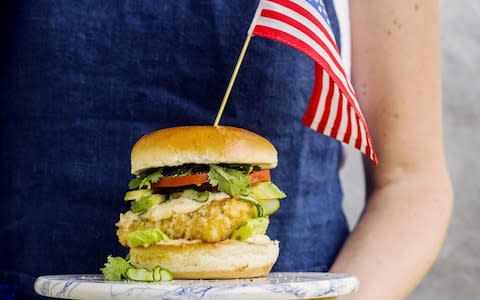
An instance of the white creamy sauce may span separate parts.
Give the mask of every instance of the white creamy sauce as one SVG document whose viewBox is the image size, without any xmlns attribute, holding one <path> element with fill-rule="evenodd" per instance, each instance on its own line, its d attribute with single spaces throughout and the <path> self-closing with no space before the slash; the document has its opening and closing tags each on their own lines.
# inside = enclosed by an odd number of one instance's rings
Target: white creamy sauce
<svg viewBox="0 0 480 300">
<path fill-rule="evenodd" d="M 246 240 L 247 243 L 254 244 L 268 244 L 271 242 L 270 238 L 266 235 L 254 235 L 252 236 Z"/>
<path fill-rule="evenodd" d="M 202 241 L 197 239 L 198 240 L 196 240 L 177 239 L 174 240 L 166 241 L 161 241 L 156 244 L 159 245 L 174 245 L 178 246 L 186 244 L 193 244 L 202 243 Z"/>
<path fill-rule="evenodd" d="M 118 227 L 128 228 L 132 223 L 140 219 L 137 214 L 136 214 L 131 211 L 129 211 L 124 214 L 121 213 L 120 215 L 120 219 L 115 225 Z"/>
<path fill-rule="evenodd" d="M 221 192 L 219 193 L 211 193 L 207 201 L 203 202 L 198 202 L 188 198 L 182 197 L 175 199 L 169 200 L 163 203 L 153 206 L 149 209 L 144 217 L 152 221 L 157 221 L 171 217 L 173 213 L 182 214 L 193 212 L 203 206 L 208 204 L 212 201 L 216 201 L 226 199 L 231 197 L 228 194 Z"/>
<path fill-rule="evenodd" d="M 192 212 L 209 203 L 213 201 L 217 201 L 229 198 L 231 197 L 228 194 L 221 192 L 217 193 L 211 193 L 207 201 L 203 202 L 198 202 L 191 199 L 182 197 L 180 198 L 169 200 L 163 203 L 154 206 L 149 209 L 145 215 L 145 218 L 153 221 L 157 221 L 168 218 L 172 216 L 174 212 L 180 214 Z M 120 214 L 120 220 L 115 224 L 119 227 L 127 228 L 136 221 L 140 221 L 139 216 L 131 211 L 129 211 L 123 214 Z"/>
</svg>

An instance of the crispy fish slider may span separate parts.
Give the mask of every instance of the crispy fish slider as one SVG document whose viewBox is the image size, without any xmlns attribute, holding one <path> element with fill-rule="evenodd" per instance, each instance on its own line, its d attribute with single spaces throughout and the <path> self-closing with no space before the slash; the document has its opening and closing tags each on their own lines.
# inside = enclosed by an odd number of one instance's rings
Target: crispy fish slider
<svg viewBox="0 0 480 300">
<path fill-rule="evenodd" d="M 269 223 L 269 216 L 281 206 L 278 199 L 286 197 L 270 180 L 270 169 L 277 166 L 277 151 L 268 140 L 252 132 L 238 128 L 222 126 L 186 126 L 159 130 L 146 135 L 134 145 L 131 155 L 132 174 L 136 176 L 129 184 L 130 191 L 125 195 L 125 200 L 131 202 L 131 209 L 120 216 L 117 233 L 120 243 L 130 249 L 129 260 L 134 267 L 152 270 L 158 266 L 169 270 L 175 278 L 243 278 L 264 276 L 269 273 L 279 254 L 279 243 L 270 239 L 265 233 Z"/>
</svg>

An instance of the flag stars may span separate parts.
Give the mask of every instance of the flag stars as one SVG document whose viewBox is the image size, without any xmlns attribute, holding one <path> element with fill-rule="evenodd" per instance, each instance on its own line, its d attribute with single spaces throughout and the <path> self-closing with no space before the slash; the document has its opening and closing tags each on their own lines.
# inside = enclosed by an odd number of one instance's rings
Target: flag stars
<svg viewBox="0 0 480 300">
<path fill-rule="evenodd" d="M 327 11 L 324 3 L 323 0 L 308 0 L 306 1 L 310 4 L 318 11 L 328 24 L 329 25 L 331 25 L 329 20 L 328 13 Z"/>
</svg>

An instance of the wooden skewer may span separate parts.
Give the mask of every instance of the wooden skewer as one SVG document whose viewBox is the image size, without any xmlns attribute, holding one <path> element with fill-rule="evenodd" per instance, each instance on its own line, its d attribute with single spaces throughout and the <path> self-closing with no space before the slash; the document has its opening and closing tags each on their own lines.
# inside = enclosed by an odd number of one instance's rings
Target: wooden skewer
<svg viewBox="0 0 480 300">
<path fill-rule="evenodd" d="M 235 66 L 233 73 L 231 77 L 225 93 L 220 107 L 215 120 L 214 125 L 214 126 L 218 126 L 219 123 L 224 110 L 232 89 L 233 85 L 238 74 L 239 69 L 241 65 L 245 55 L 252 36 L 251 34 L 248 34 L 245 40 L 243 45 L 238 59 Z"/>
</svg>

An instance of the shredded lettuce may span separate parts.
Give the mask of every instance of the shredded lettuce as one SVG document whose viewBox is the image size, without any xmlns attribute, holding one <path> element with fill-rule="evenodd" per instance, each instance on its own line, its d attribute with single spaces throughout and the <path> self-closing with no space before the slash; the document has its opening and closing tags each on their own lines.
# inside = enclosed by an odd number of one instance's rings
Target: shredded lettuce
<svg viewBox="0 0 480 300">
<path fill-rule="evenodd" d="M 226 193 L 234 197 L 246 196 L 250 194 L 249 193 L 250 178 L 245 174 L 240 171 L 233 169 L 223 168 L 217 165 L 210 165 L 210 170 L 208 174 L 210 184 L 215 187 L 218 186 L 218 190 Z"/>
<path fill-rule="evenodd" d="M 105 280 L 114 281 L 118 281 L 122 279 L 122 278 L 126 278 L 125 274 L 128 269 L 132 268 L 132 266 L 128 261 L 121 257 L 113 257 L 109 255 L 107 258 L 107 262 L 104 264 L 104 268 L 100 269 L 104 276 Z"/>
<path fill-rule="evenodd" d="M 140 246 L 146 246 L 150 245 L 155 244 L 161 241 L 168 241 L 171 239 L 167 235 L 157 228 L 152 228 L 154 229 L 149 229 L 132 232 L 127 235 L 127 242 L 128 246 L 132 248 Z"/>
<path fill-rule="evenodd" d="M 236 240 L 244 241 L 254 235 L 261 234 L 259 235 L 265 234 L 269 224 L 269 218 L 267 217 L 261 217 L 263 218 L 258 218 L 250 219 L 242 226 L 233 232 L 230 238 Z"/>
</svg>

